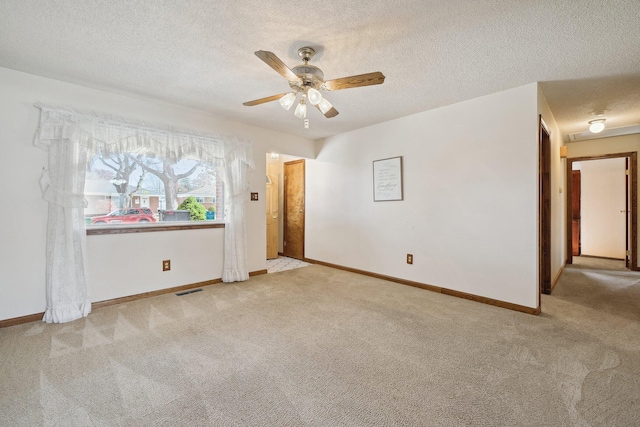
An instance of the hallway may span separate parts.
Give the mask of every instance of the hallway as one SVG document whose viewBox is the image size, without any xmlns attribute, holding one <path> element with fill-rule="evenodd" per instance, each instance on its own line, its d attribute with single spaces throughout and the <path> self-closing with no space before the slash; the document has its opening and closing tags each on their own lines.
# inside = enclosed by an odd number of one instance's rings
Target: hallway
<svg viewBox="0 0 640 427">
<path fill-rule="evenodd" d="M 575 309 L 588 310 L 593 312 L 594 321 L 598 324 L 606 320 L 603 316 L 610 316 L 610 321 L 640 321 L 640 273 L 626 269 L 623 261 L 576 256 L 573 265 L 567 265 L 551 296 L 543 296 L 543 313 L 548 311 L 549 303 L 567 305 Z"/>
</svg>

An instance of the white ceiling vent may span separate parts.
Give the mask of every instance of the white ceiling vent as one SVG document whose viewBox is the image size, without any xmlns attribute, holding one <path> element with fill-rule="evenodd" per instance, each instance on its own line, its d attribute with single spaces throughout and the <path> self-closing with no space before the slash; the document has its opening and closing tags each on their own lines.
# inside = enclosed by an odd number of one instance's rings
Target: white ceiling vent
<svg viewBox="0 0 640 427">
<path fill-rule="evenodd" d="M 604 138 L 609 137 L 626 135 L 640 133 L 640 125 L 633 125 L 635 126 L 630 126 L 614 128 L 608 128 L 599 133 L 594 133 L 587 131 L 581 133 L 569 134 L 569 139 L 574 142 L 584 140 Z"/>
</svg>

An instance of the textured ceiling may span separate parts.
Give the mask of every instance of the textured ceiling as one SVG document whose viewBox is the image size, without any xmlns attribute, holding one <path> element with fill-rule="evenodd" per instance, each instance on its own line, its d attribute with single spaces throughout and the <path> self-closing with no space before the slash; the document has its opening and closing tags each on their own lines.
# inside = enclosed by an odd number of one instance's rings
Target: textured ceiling
<svg viewBox="0 0 640 427">
<path fill-rule="evenodd" d="M 451 0 L 292 1 L 122 0 L 0 0 L 0 66 L 90 87 L 147 98 L 157 99 L 214 113 L 229 119 L 311 138 L 319 138 L 538 81 L 542 82 L 542 88 L 564 135 L 583 131 L 595 111 L 604 110 L 609 127 L 640 124 L 640 0 Z M 341 114 L 328 120 L 317 111 L 310 111 L 311 129 L 305 130 L 301 121 L 274 102 L 252 107 L 242 106 L 243 102 L 288 91 L 287 81 L 252 54 L 257 50 L 273 51 L 291 68 L 301 62 L 295 51 L 301 46 L 312 46 L 318 54 L 310 62 L 324 70 L 326 80 L 380 70 L 387 78 L 383 85 L 336 91 L 325 94 Z"/>
</svg>

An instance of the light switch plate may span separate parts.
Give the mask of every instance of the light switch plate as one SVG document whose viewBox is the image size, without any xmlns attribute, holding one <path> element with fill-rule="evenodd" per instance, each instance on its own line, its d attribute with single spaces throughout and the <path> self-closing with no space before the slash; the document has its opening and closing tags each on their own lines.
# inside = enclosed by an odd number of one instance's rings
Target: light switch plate
<svg viewBox="0 0 640 427">
<path fill-rule="evenodd" d="M 256 192 L 252 192 L 251 195 L 251 201 L 256 201 L 260 200 L 258 198 L 258 193 Z"/>
</svg>

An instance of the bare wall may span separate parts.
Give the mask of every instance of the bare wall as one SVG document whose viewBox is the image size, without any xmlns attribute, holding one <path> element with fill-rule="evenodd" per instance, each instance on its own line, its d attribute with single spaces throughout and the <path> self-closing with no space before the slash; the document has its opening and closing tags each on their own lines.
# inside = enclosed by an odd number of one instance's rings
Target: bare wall
<svg viewBox="0 0 640 427">
<path fill-rule="evenodd" d="M 588 255 L 624 259 L 626 248 L 626 225 L 625 204 L 626 200 L 625 187 L 625 158 L 613 158 L 579 162 L 581 171 L 581 255 Z"/>
<path fill-rule="evenodd" d="M 306 254 L 308 258 L 443 287 L 530 307 L 538 307 L 537 264 L 537 83 L 383 123 L 319 141 L 318 159 L 307 161 Z M 371 161 L 403 155 L 404 173 L 404 201 L 373 202 Z M 405 258 L 408 253 L 414 254 L 414 265 L 406 265 Z"/>
</svg>

